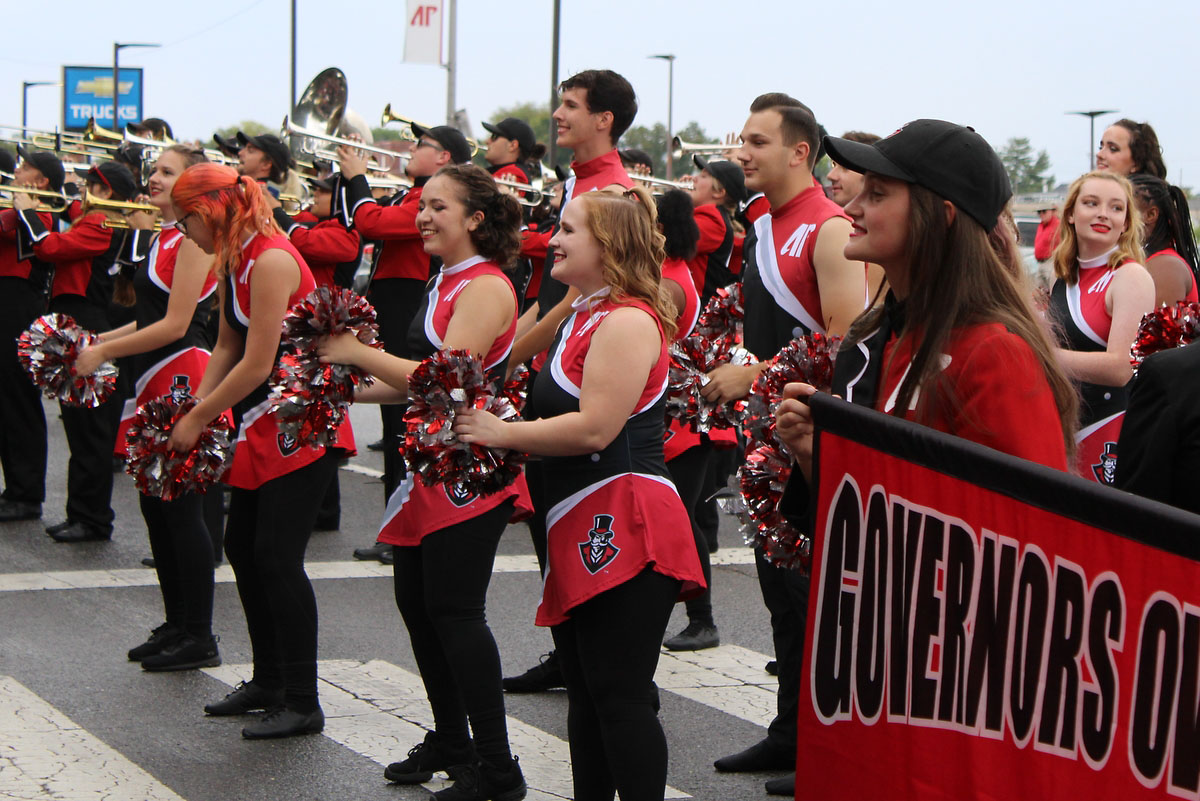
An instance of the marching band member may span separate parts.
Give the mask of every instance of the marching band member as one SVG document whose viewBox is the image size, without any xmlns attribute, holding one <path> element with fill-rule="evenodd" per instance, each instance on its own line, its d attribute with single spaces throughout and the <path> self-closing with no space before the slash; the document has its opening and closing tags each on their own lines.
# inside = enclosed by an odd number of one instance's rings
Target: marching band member
<svg viewBox="0 0 1200 801">
<path fill-rule="evenodd" d="M 191 452 L 204 426 L 235 405 L 240 419 L 238 442 L 226 481 L 232 486 L 225 545 L 246 616 L 253 653 L 254 676 L 205 709 L 207 715 L 236 715 L 264 709 L 268 713 L 241 730 L 246 739 L 285 737 L 322 731 L 325 722 L 317 694 L 317 609 L 312 587 L 304 569 L 304 554 L 321 498 L 337 465 L 322 446 L 305 446 L 279 433 L 275 416 L 270 412 L 267 381 L 278 358 L 283 318 L 288 309 L 311 292 L 316 285 L 303 259 L 272 220 L 259 183 L 231 168 L 199 163 L 183 171 L 171 191 L 179 229 L 203 251 L 213 256 L 221 305 L 220 334 L 196 394 L 202 400 L 174 426 L 168 445 L 175 451 Z"/>
<path fill-rule="evenodd" d="M 239 130 L 236 135 L 236 141 L 238 145 L 239 173 L 246 175 L 261 183 L 281 185 L 287 181 L 289 170 L 295 166 L 295 161 L 287 145 L 273 134 L 262 134 L 255 136 L 249 136 Z"/>
<path fill-rule="evenodd" d="M 498 542 L 515 510 L 529 511 L 523 480 L 490 495 L 468 495 L 450 485 L 428 486 L 411 474 L 398 486 L 389 503 L 378 540 L 394 547 L 394 589 L 434 715 L 436 729 L 402 761 L 388 765 L 384 777 L 399 784 L 428 782 L 433 771 L 448 771 L 456 783 L 433 797 L 450 801 L 524 798 L 526 785 L 518 764 L 509 751 L 498 648 L 485 619 L 486 595 Z M 490 380 L 502 380 L 515 335 L 518 306 L 516 291 L 502 269 L 519 251 L 520 207 L 482 170 L 469 164 L 443 167 L 424 185 L 415 222 L 427 252 L 440 258 L 441 268 L 422 297 L 422 307 L 410 326 L 405 359 L 365 346 L 352 334 L 329 339 L 320 350 L 323 361 L 357 365 L 390 385 L 378 391 L 366 390 L 360 398 L 395 399 L 407 396 L 407 380 L 420 360 L 442 349 L 467 349 L 481 357 Z"/>
<path fill-rule="evenodd" d="M 662 799 L 666 782 L 668 746 L 657 716 L 653 676 L 673 603 L 703 587 L 703 576 L 688 530 L 687 514 L 663 461 L 667 345 L 675 329 L 676 310 L 660 280 L 664 253 L 650 193 L 637 187 L 622 194 L 594 191 L 577 197 L 565 207 L 560 229 L 553 239 L 555 279 L 570 284 L 580 297 L 559 333 L 548 361 L 552 368 L 540 371 L 530 394 L 540 420 L 506 423 L 483 411 L 458 413 L 454 431 L 465 441 L 543 455 L 549 527 L 548 564 L 536 624 L 551 627 L 568 694 L 568 730 L 575 798 L 581 801 L 611 801 L 616 791 L 622 799 Z"/>
<path fill-rule="evenodd" d="M 203 151 L 175 144 L 162 152 L 148 181 L 149 202 L 161 211 L 163 225 L 145 258 L 139 259 L 133 282 L 137 297 L 135 322 L 100 335 L 100 342 L 84 350 L 76 360 L 75 371 L 82 375 L 90 374 L 104 362 L 128 356 L 136 376 L 136 396 L 127 401 L 120 431 L 132 424 L 137 408 L 147 401 L 169 394 L 184 398 L 198 390 L 210 355 L 205 347 L 209 305 L 218 281 L 212 270 L 212 259 L 176 227 L 171 191 L 180 175 L 190 166 L 206 161 Z M 185 670 L 219 665 L 221 661 L 212 631 L 214 543 L 205 520 L 207 496 L 189 492 L 170 502 L 139 493 L 139 503 L 146 525 L 165 610 L 165 622 L 153 630 L 148 640 L 127 653 L 147 671 Z M 117 436 L 117 452 L 125 454 L 124 436 Z M 140 223 L 147 227 L 151 222 L 148 215 Z"/>
<path fill-rule="evenodd" d="M 729 268 L 734 236 L 732 218 L 738 206 L 747 196 L 742 168 L 734 161 L 718 160 L 707 161 L 698 154 L 693 156 L 693 162 L 700 171 L 693 179 L 691 194 L 696 222 L 701 232 L 695 255 L 689 261 L 689 267 L 703 306 L 715 293 L 716 289 L 727 286 L 737 280 Z"/>
<path fill-rule="evenodd" d="M 16 193 L 12 204 L 19 212 L 21 242 L 39 259 L 55 264 L 49 312 L 71 315 L 83 328 L 99 332 L 111 328 L 108 309 L 113 295 L 116 255 L 112 229 L 105 226 L 106 220 L 120 216 L 116 211 L 94 210 L 85 202 L 81 216 L 63 234 L 49 230 L 40 216 L 33 211 L 38 202 L 33 196 Z M 121 409 L 120 401 L 113 397 L 94 409 L 59 404 L 70 453 L 68 467 L 66 521 L 46 528 L 50 536 L 61 543 L 111 539 L 114 515 L 111 505 L 113 481 L 112 456 Z M 102 200 L 130 201 L 136 192 L 136 181 L 126 166 L 106 160 L 87 171 L 86 184 L 88 196 Z"/>
<path fill-rule="evenodd" d="M 533 130 L 525 121 L 514 117 L 509 117 L 496 124 L 484 122 L 483 126 L 491 135 L 488 141 L 484 157 L 488 165 L 487 170 L 496 178 L 507 177 L 520 183 L 530 184 L 534 178 L 539 176 L 533 171 L 545 153 L 545 147 L 537 143 Z"/>
</svg>

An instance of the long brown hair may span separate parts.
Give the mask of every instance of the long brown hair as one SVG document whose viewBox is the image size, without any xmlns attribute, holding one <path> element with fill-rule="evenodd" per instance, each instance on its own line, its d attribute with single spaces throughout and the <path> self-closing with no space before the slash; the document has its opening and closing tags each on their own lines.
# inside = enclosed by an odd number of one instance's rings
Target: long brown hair
<svg viewBox="0 0 1200 801">
<path fill-rule="evenodd" d="M 916 419 L 924 423 L 962 407 L 942 371 L 940 359 L 955 328 L 995 322 L 1027 342 L 1042 368 L 1056 403 L 1067 453 L 1073 455 L 1078 413 L 1077 392 L 1055 359 L 1052 343 L 1032 308 L 1031 299 L 1018 276 L 1002 262 L 990 242 L 988 232 L 959 209 L 948 224 L 942 198 L 924 187 L 909 183 L 910 198 L 909 233 L 906 251 L 909 268 L 909 294 L 905 301 L 905 324 L 899 338 L 917 337 L 910 368 L 900 386 L 895 407 L 899 415 L 908 408 L 920 388 Z M 843 348 L 853 345 L 878 328 L 882 307 L 863 313 L 852 325 Z"/>
<path fill-rule="evenodd" d="M 1128 261 L 1144 264 L 1146 260 L 1142 245 L 1142 215 L 1135 201 L 1133 186 L 1127 178 L 1110 172 L 1092 171 L 1079 177 L 1070 185 L 1063 209 L 1063 222 L 1059 227 L 1060 241 L 1053 254 L 1053 263 L 1056 276 L 1071 285 L 1079 283 L 1078 240 L 1073 222 L 1068 222 L 1067 217 L 1071 216 L 1082 192 L 1082 186 L 1088 179 L 1099 179 L 1115 182 L 1123 190 L 1126 201 L 1126 226 L 1118 238 L 1116 250 L 1109 256 L 1108 265 L 1114 268 Z"/>
<path fill-rule="evenodd" d="M 262 196 L 263 190 L 253 178 L 239 175 L 235 169 L 211 163 L 202 163 L 188 167 L 177 180 L 172 190 L 172 200 L 182 217 L 195 214 L 212 229 L 215 248 L 214 268 L 219 276 L 223 277 L 239 263 L 242 241 L 247 232 L 268 236 L 282 234 Z"/>
<path fill-rule="evenodd" d="M 601 246 L 604 282 L 611 288 L 611 298 L 617 302 L 630 299 L 641 300 L 650 306 L 663 329 L 665 341 L 670 342 L 674 337 L 677 311 L 667 291 L 661 284 L 661 266 L 665 257 L 663 236 L 656 228 L 657 214 L 656 205 L 649 192 L 640 186 L 621 193 L 602 191 L 585 193 L 571 202 L 583 202 L 589 230 Z"/>
</svg>

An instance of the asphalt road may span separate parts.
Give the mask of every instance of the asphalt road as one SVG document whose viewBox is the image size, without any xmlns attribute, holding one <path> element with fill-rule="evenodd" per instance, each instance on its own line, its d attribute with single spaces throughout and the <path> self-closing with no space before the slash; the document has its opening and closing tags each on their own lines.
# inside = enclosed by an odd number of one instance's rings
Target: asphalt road
<svg viewBox="0 0 1200 801">
<path fill-rule="evenodd" d="M 247 742 L 238 735 L 244 720 L 206 718 L 201 709 L 247 675 L 250 652 L 240 605 L 227 566 L 218 573 L 214 622 L 225 664 L 213 671 L 147 675 L 124 654 L 163 619 L 153 571 L 139 565 L 149 551 L 131 479 L 118 475 L 113 498 L 117 527 L 112 542 L 62 545 L 45 536 L 43 524 L 61 520 L 65 491 L 66 446 L 55 407 L 47 405 L 51 458 L 44 521 L 0 524 L 0 799 L 247 799 L 428 799 L 429 788 L 389 786 L 380 766 L 401 758 L 431 722 L 402 623 L 393 603 L 389 570 L 350 559 L 353 548 L 372 543 L 383 507 L 380 457 L 363 446 L 379 437 L 378 413 L 370 406 L 352 410 L 361 454 L 340 472 L 343 504 L 341 531 L 314 534 L 306 557 L 319 602 L 321 699 L 329 720 L 325 734 L 272 742 Z M 732 520 L 723 517 L 714 598 L 722 648 L 660 659 L 661 717 L 670 745 L 669 784 L 674 795 L 710 800 L 764 798 L 763 781 L 773 775 L 717 775 L 711 761 L 760 740 L 774 704 L 772 680 L 762 669 L 771 652 L 768 619 L 758 594 L 753 565 Z M 540 586 L 527 529 L 519 524 L 505 532 L 487 608 L 507 675 L 522 672 L 552 647 L 549 632 L 532 626 Z M 530 782 L 530 799 L 571 797 L 563 692 L 507 698 L 513 745 Z M 667 632 L 672 635 L 687 622 L 680 605 Z"/>
</svg>

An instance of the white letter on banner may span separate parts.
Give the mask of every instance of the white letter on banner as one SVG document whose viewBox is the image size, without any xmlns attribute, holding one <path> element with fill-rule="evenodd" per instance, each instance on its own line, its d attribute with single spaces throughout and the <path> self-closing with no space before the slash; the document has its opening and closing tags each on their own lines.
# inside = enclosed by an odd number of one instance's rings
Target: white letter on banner
<svg viewBox="0 0 1200 801">
<path fill-rule="evenodd" d="M 443 5 L 442 0 L 407 0 L 407 10 L 404 52 L 404 61 L 410 63 L 419 63 L 442 64 L 442 9 Z"/>
</svg>

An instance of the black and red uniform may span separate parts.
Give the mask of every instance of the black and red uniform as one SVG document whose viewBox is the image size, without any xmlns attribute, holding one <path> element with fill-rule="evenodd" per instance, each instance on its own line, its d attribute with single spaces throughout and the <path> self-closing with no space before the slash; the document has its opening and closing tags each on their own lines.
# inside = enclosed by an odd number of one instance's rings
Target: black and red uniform
<svg viewBox="0 0 1200 801">
<path fill-rule="evenodd" d="M 739 205 L 739 211 L 736 218 L 742 226 L 744 231 L 749 231 L 758 219 L 770 211 L 769 203 L 763 193 L 758 192 Z M 735 233 L 730 255 L 729 270 L 735 276 L 740 275 L 743 269 L 744 261 L 744 244 L 746 237 L 746 233 Z"/>
<path fill-rule="evenodd" d="M 21 251 L 54 265 L 48 311 L 70 315 L 84 328 L 97 332 L 107 331 L 111 326 L 108 311 L 112 296 L 114 276 L 118 272 L 117 251 L 121 242 L 114 242 L 113 231 L 103 225 L 107 218 L 103 212 L 90 212 L 79 218 L 63 233 L 52 231 L 41 214 L 28 209 L 17 216 Z M 112 456 L 122 405 L 116 394 L 96 408 L 82 408 L 59 404 L 70 453 L 68 466 L 66 514 L 69 521 L 82 523 L 104 536 L 111 536 L 114 516 L 111 503 L 113 481 Z"/>
<path fill-rule="evenodd" d="M 498 543 L 509 520 L 528 513 L 530 507 L 524 477 L 503 490 L 487 495 L 471 494 L 448 484 L 428 486 L 411 474 L 393 491 L 377 541 L 394 545 L 394 592 L 434 714 L 436 734 L 456 750 L 465 749 L 473 734 L 474 747 L 480 758 L 499 768 L 510 761 L 498 649 L 485 617 L 486 596 Z M 515 337 L 518 299 L 503 271 L 494 263 L 478 255 L 450 267 L 443 267 L 431 282 L 411 326 L 407 345 L 414 359 L 423 359 L 441 349 L 458 299 L 472 280 L 485 276 L 503 278 L 511 293 L 512 322 L 483 355 L 484 370 L 492 381 L 502 381 Z"/>
<path fill-rule="evenodd" d="M 519 258 L 521 270 L 520 275 L 514 277 L 514 285 L 523 299 L 521 310 L 536 300 L 546 259 L 532 259 L 522 254 Z M 527 185 L 531 183 L 529 176 L 524 166 L 517 162 L 500 165 L 488 165 L 488 170 L 495 179 L 503 179 Z M 523 213 L 523 219 L 528 222 L 528 213 Z M 528 192 L 521 192 L 522 198 L 528 197 Z M 522 228 L 523 232 L 529 229 Z"/>
<path fill-rule="evenodd" d="M 41 504 L 45 498 L 45 479 L 47 456 L 47 427 L 39 389 L 29 380 L 18 359 L 15 341 L 46 308 L 45 286 L 49 268 L 46 264 L 18 254 L 18 216 L 16 210 L 0 210 L 0 338 L 5 352 L 0 362 L 0 457 L 5 487 L 2 498 L 14 502 Z M 48 227 L 53 223 L 50 213 L 40 213 L 43 226 Z"/>
<path fill-rule="evenodd" d="M 276 209 L 274 214 L 276 221 L 308 264 L 317 286 L 324 286 L 349 288 L 362 255 L 363 241 L 357 230 L 350 230 L 337 218 L 320 219 L 310 214 L 289 216 L 280 209 Z"/>
<path fill-rule="evenodd" d="M 718 289 L 734 283 L 736 277 L 730 269 L 730 259 L 733 247 L 734 233 L 727 211 L 714 204 L 705 204 L 694 208 L 694 218 L 700 233 L 695 256 L 688 263 L 691 276 L 700 295 L 700 302 L 703 307 Z"/>
<path fill-rule="evenodd" d="M 1079 281 L 1070 285 L 1058 278 L 1051 288 L 1050 313 L 1062 332 L 1062 347 L 1079 352 L 1101 352 L 1107 350 L 1112 320 L 1105 306 L 1107 290 L 1118 267 L 1107 266 L 1111 251 L 1093 259 L 1079 262 Z M 1128 398 L 1128 385 L 1119 387 L 1081 382 L 1080 426 L 1076 435 L 1077 455 L 1077 472 L 1086 478 L 1109 485 L 1114 482 L 1117 456 L 1116 448 Z"/>
<path fill-rule="evenodd" d="M 547 505 L 548 563 L 536 622 L 552 630 L 569 697 L 568 730 L 575 787 L 593 789 L 597 798 L 618 790 L 623 798 L 660 798 L 666 781 L 667 747 L 653 704 L 652 679 L 673 603 L 703 590 L 704 581 L 686 512 L 665 465 L 662 450 L 668 358 L 665 340 L 634 410 L 615 439 L 598 453 L 546 458 L 543 472 Z M 604 290 L 575 302 L 575 310 L 560 329 L 547 364 L 531 390 L 542 418 L 579 412 L 585 362 L 592 337 L 608 315 L 619 308 L 635 308 L 657 320 L 649 306 L 639 301 L 613 302 Z"/>
</svg>

